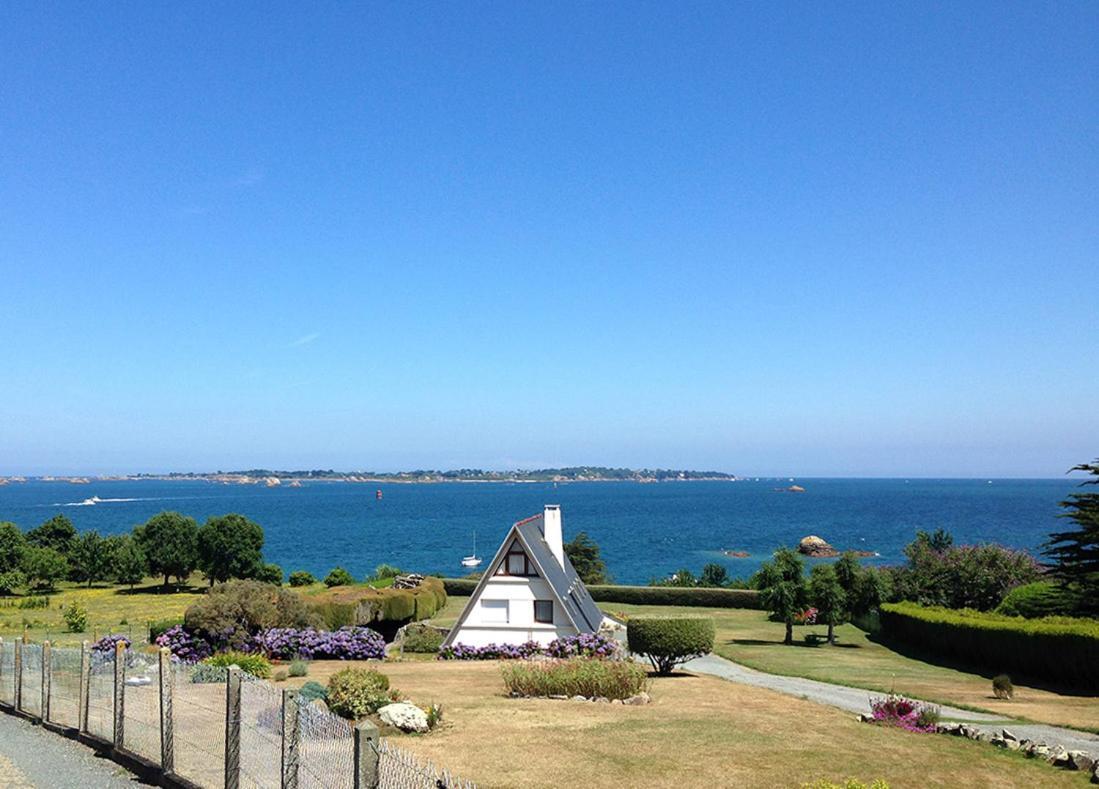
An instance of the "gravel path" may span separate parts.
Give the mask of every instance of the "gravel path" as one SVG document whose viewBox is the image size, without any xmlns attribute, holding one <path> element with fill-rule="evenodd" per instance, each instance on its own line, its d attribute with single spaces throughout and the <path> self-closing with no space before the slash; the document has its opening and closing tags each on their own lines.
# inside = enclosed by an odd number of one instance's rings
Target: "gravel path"
<svg viewBox="0 0 1099 789">
<path fill-rule="evenodd" d="M 879 693 L 807 679 L 770 674 L 745 667 L 714 654 L 690 661 L 684 665 L 685 669 L 726 679 L 731 681 L 781 692 L 855 713 L 870 713 L 869 699 Z M 1099 758 L 1099 736 L 1074 730 L 1043 724 L 1009 724 L 1011 732 L 1018 737 L 1041 741 L 1051 746 L 1061 745 L 1068 750 L 1084 750 Z M 997 723 L 1005 723 L 1008 719 L 998 715 L 943 706 L 939 709 L 944 720 L 981 724 L 995 732 Z"/>
<path fill-rule="evenodd" d="M 12 715 L 0 713 L 0 787 L 14 787 L 18 789 L 137 789 L 142 785 L 138 779 L 121 767 L 106 759 L 97 757 L 91 749 L 75 741 Z"/>
</svg>

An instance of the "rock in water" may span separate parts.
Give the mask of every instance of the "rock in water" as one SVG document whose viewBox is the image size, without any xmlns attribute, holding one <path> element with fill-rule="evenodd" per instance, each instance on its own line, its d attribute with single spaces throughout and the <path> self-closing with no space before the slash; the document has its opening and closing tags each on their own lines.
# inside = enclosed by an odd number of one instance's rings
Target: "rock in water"
<svg viewBox="0 0 1099 789">
<path fill-rule="evenodd" d="M 798 545 L 798 551 L 807 556 L 817 558 L 837 557 L 839 554 L 832 546 L 823 539 L 815 535 L 810 535 L 801 539 Z"/>
<path fill-rule="evenodd" d="M 429 729 L 426 713 L 415 705 L 404 702 L 400 702 L 387 705 L 379 709 L 378 713 L 382 722 L 406 732 L 413 731 L 426 733 Z"/>
</svg>

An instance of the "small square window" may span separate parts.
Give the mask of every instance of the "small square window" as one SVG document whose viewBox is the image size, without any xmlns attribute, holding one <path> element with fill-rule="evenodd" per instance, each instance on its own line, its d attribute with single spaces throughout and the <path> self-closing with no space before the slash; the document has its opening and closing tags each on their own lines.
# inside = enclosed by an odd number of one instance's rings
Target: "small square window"
<svg viewBox="0 0 1099 789">
<path fill-rule="evenodd" d="M 553 602 L 550 600 L 534 600 L 534 622 L 552 624 L 553 622 Z"/>
</svg>

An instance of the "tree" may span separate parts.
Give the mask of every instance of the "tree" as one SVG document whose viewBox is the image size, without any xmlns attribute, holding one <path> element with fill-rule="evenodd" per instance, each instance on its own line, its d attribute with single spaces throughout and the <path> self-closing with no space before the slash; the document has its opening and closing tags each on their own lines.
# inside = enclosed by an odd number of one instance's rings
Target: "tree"
<svg viewBox="0 0 1099 789">
<path fill-rule="evenodd" d="M 720 587 L 725 587 L 728 583 L 728 573 L 725 567 L 716 563 L 708 563 L 703 567 L 697 583 L 698 586 L 711 588 Z"/>
<path fill-rule="evenodd" d="M 277 586 L 281 586 L 283 581 L 284 573 L 280 565 L 272 563 L 268 563 L 263 565 L 256 576 L 256 580 Z"/>
<path fill-rule="evenodd" d="M 68 518 L 59 513 L 27 533 L 27 541 L 30 545 L 42 548 L 50 548 L 58 552 L 67 559 L 71 555 L 77 536 L 76 529 Z"/>
<path fill-rule="evenodd" d="M 917 532 L 917 539 L 925 538 L 932 550 L 941 553 L 946 551 L 954 545 L 954 539 L 951 533 L 942 528 L 938 528 L 936 531 L 930 534 L 920 531 Z"/>
<path fill-rule="evenodd" d="M 763 564 L 756 576 L 762 605 L 785 624 L 785 634 L 784 643 L 788 645 L 793 644 L 793 627 L 795 615 L 803 612 L 806 606 L 807 592 L 803 576 L 803 564 L 799 555 L 791 548 L 781 548 L 775 552 L 771 561 Z"/>
<path fill-rule="evenodd" d="M 853 615 L 858 617 L 879 609 L 880 605 L 892 598 L 893 592 L 892 575 L 886 570 L 879 568 L 865 568 L 857 578 L 853 592 L 849 593 L 849 606 Z"/>
<path fill-rule="evenodd" d="M 1078 601 L 1077 605 L 1083 613 L 1099 614 L 1099 492 L 1073 493 L 1060 505 L 1067 510 L 1062 516 L 1074 522 L 1077 528 L 1051 534 L 1043 553 L 1052 560 L 1052 572 L 1067 588 Z M 1083 471 L 1094 477 L 1083 481 L 1081 485 L 1099 485 L 1099 459 L 1092 463 L 1075 466 L 1071 471 Z"/>
<path fill-rule="evenodd" d="M 257 577 L 263 569 L 262 549 L 264 542 L 264 534 L 261 526 L 242 515 L 234 513 L 210 518 L 198 531 L 199 566 L 209 579 L 211 586 L 216 582 L 222 582 L 235 578 L 240 579 Z"/>
<path fill-rule="evenodd" d="M 175 512 L 166 511 L 153 516 L 145 524 L 134 529 L 134 538 L 147 559 L 149 569 L 153 574 L 164 577 L 164 590 L 168 588 L 171 575 L 180 583 L 194 571 L 198 562 L 197 536 L 198 528 L 194 519 Z"/>
<path fill-rule="evenodd" d="M 810 574 L 809 583 L 809 596 L 811 604 L 817 608 L 817 621 L 827 623 L 827 640 L 830 645 L 835 643 L 834 631 L 835 625 L 844 623 L 848 619 L 847 596 L 839 580 L 835 567 L 823 564 L 814 566 Z"/>
<path fill-rule="evenodd" d="M 681 568 L 673 573 L 669 578 L 656 585 L 660 586 L 693 588 L 699 585 L 691 570 L 685 568 Z"/>
<path fill-rule="evenodd" d="M 845 551 L 833 566 L 837 580 L 849 599 L 853 594 L 859 578 L 863 574 L 863 569 L 854 551 Z"/>
<path fill-rule="evenodd" d="M 112 550 L 114 546 L 111 542 L 100 537 L 98 531 L 92 530 L 81 535 L 75 542 L 70 557 L 70 578 L 77 581 L 86 581 L 89 588 L 94 582 L 110 578 L 113 562 Z"/>
<path fill-rule="evenodd" d="M 605 564 L 600 555 L 600 549 L 597 543 L 588 536 L 586 532 L 579 532 L 572 540 L 564 545 L 564 551 L 577 573 L 585 584 L 605 584 L 611 581 Z"/>
<path fill-rule="evenodd" d="M 112 571 L 114 579 L 117 583 L 129 585 L 131 591 L 136 583 L 140 583 L 145 576 L 148 568 L 148 563 L 145 555 L 137 541 L 129 535 L 117 535 L 107 539 L 113 543 L 111 552 L 113 559 Z"/>
<path fill-rule="evenodd" d="M 23 569 L 28 582 L 33 588 L 41 590 L 49 590 L 54 588 L 57 582 L 63 579 L 67 576 L 69 569 L 68 561 L 60 552 L 52 548 L 32 546 L 25 552 Z"/>
<path fill-rule="evenodd" d="M 26 537 L 16 524 L 9 522 L 0 522 L 0 574 L 19 570 L 22 564 L 24 554 L 27 548 Z"/>
</svg>

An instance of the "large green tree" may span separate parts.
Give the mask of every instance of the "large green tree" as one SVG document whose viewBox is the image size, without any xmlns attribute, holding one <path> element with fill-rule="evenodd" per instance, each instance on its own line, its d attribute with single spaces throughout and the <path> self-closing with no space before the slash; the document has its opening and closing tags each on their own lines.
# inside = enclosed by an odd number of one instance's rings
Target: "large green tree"
<svg viewBox="0 0 1099 789">
<path fill-rule="evenodd" d="M 242 515 L 233 513 L 209 518 L 198 532 L 199 566 L 212 584 L 232 579 L 256 578 L 263 570 L 262 550 L 264 542 L 264 534 L 261 526 Z"/>
<path fill-rule="evenodd" d="M 147 560 L 150 572 L 164 578 L 164 588 L 168 589 L 170 577 L 175 577 L 178 583 L 184 581 L 196 568 L 198 561 L 197 524 L 194 519 L 176 512 L 166 511 L 153 516 L 144 524 L 134 529 L 134 537 Z"/>
<path fill-rule="evenodd" d="M 781 548 L 774 553 L 772 560 L 763 564 L 756 576 L 756 583 L 760 591 L 760 599 L 765 608 L 786 624 L 784 644 L 793 644 L 793 626 L 796 615 L 804 611 L 807 601 L 807 590 L 803 575 L 803 563 L 800 556 L 791 548 Z"/>
<path fill-rule="evenodd" d="M 70 519 L 59 513 L 27 533 L 27 540 L 30 545 L 43 548 L 51 548 L 67 558 L 70 556 L 77 538 L 77 532 Z"/>
<path fill-rule="evenodd" d="M 148 570 L 148 564 L 145 554 L 135 539 L 129 535 L 116 535 L 106 539 L 113 544 L 111 545 L 112 565 L 111 570 L 113 579 L 118 583 L 128 585 L 131 589 L 143 580 Z"/>
<path fill-rule="evenodd" d="M 108 579 L 111 575 L 113 560 L 112 550 L 114 546 L 111 542 L 101 537 L 97 531 L 91 530 L 80 535 L 75 542 L 70 557 L 70 577 L 76 581 L 86 582 L 89 588 L 95 582 Z"/>
<path fill-rule="evenodd" d="M 834 627 L 845 622 L 849 619 L 847 594 L 840 582 L 835 567 L 824 563 L 813 567 L 810 573 L 808 593 L 811 604 L 817 609 L 817 621 L 827 624 L 827 640 L 830 645 L 835 643 Z"/>
<path fill-rule="evenodd" d="M 704 565 L 698 580 L 697 585 L 701 587 L 714 588 L 725 587 L 729 581 L 728 573 L 725 567 L 717 563 L 709 563 Z"/>
<path fill-rule="evenodd" d="M 16 524 L 9 522 L 0 522 L 0 574 L 19 570 L 22 564 L 24 554 L 28 546 L 25 536 Z"/>
<path fill-rule="evenodd" d="M 604 584 L 609 583 L 610 579 L 606 566 L 600 555 L 600 549 L 597 543 L 588 536 L 586 532 L 579 532 L 572 540 L 564 545 L 564 550 L 566 555 L 583 582 L 587 584 Z"/>
<path fill-rule="evenodd" d="M 1099 614 L 1099 492 L 1072 493 L 1061 504 L 1067 511 L 1061 516 L 1073 521 L 1077 528 L 1051 534 L 1044 552 L 1052 561 L 1052 572 L 1066 587 L 1077 601 L 1077 606 L 1082 613 Z M 1092 463 L 1078 465 L 1071 470 L 1087 472 L 1093 478 L 1083 481 L 1080 485 L 1099 485 L 1099 458 Z"/>
<path fill-rule="evenodd" d="M 32 546 L 25 552 L 23 569 L 28 582 L 34 589 L 47 590 L 53 589 L 58 581 L 62 580 L 68 575 L 69 567 L 66 557 L 53 548 Z"/>
</svg>

